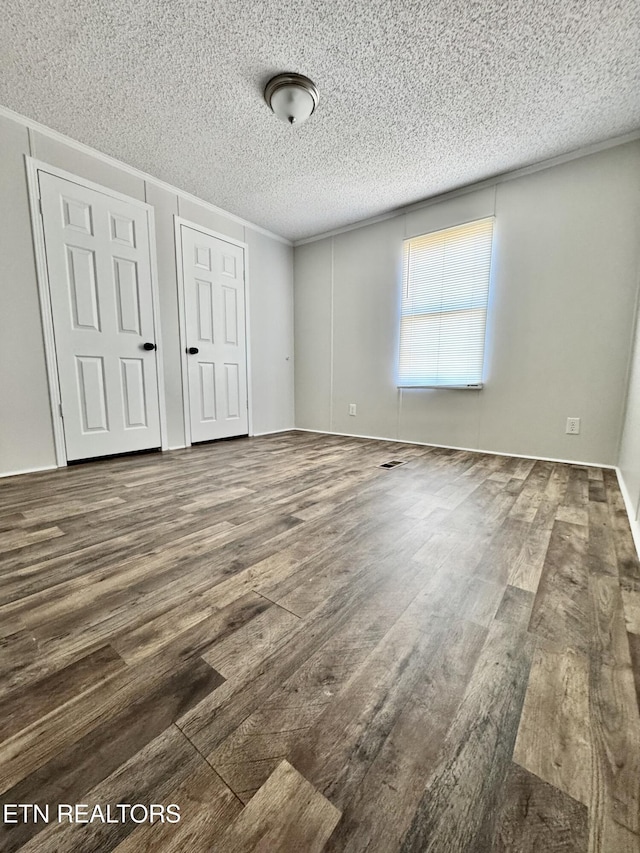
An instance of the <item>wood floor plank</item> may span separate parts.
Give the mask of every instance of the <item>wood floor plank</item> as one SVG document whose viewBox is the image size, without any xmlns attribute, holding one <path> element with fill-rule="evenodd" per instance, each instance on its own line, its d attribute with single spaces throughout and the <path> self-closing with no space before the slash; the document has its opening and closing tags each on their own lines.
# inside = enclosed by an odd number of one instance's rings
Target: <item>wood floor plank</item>
<svg viewBox="0 0 640 853">
<path fill-rule="evenodd" d="M 207 531 L 205 535 L 215 535 L 216 530 L 221 534 L 231 531 L 237 526 L 223 520 L 212 526 L 207 519 L 197 520 L 186 516 L 175 518 L 176 509 L 161 505 L 131 509 L 121 517 L 114 517 L 114 513 L 100 514 L 100 526 L 86 525 L 86 519 L 80 516 L 78 530 L 67 530 L 67 539 L 40 547 L 37 552 L 23 553 L 21 560 L 8 565 L 0 580 L 0 603 L 4 604 L 44 590 L 85 574 L 95 572 L 136 556 L 154 555 L 165 545 L 179 537 L 178 533 L 187 529 L 192 537 L 200 530 Z M 147 514 L 153 509 L 153 519 Z"/>
<path fill-rule="evenodd" d="M 365 775 L 344 798 L 342 817 L 326 846 L 326 853 L 353 853 L 364 850 L 376 853 L 397 850 L 423 794 L 425 786 L 435 767 L 444 737 L 464 693 L 486 637 L 486 631 L 471 623 L 455 622 L 448 625 L 434 654 L 423 656 L 419 676 L 411 695 L 394 720 L 392 702 L 385 701 L 383 712 L 388 719 L 389 733 L 378 752 L 371 749 L 375 739 L 370 738 L 358 745 L 358 750 L 366 750 L 370 765 Z M 371 684 L 372 695 L 376 693 L 375 685 Z"/>
<path fill-rule="evenodd" d="M 104 646 L 93 653 L 39 681 L 28 684 L 18 690 L 3 695 L 0 699 L 0 743 L 66 703 L 102 681 L 111 674 L 125 667 L 124 661 L 111 646 Z"/>
<path fill-rule="evenodd" d="M 618 571 L 617 564 L 617 557 L 611 525 L 611 516 L 606 503 L 590 501 L 588 507 L 588 536 L 587 559 L 590 572 L 617 576 Z"/>
<path fill-rule="evenodd" d="M 340 817 L 340 813 L 329 801 L 316 791 L 308 781 L 287 762 L 283 761 L 256 794 L 211 850 L 217 853 L 270 853 L 274 851 L 304 851 L 308 853 L 321 853 L 326 841 Z"/>
<path fill-rule="evenodd" d="M 592 736 L 592 784 L 590 806 L 592 833 L 605 848 L 613 842 L 608 839 L 608 829 L 613 821 L 636 833 L 640 833 L 640 716 L 637 706 L 631 662 L 619 585 L 615 579 L 600 575 L 591 575 L 590 584 L 595 628 L 589 662 L 589 701 Z"/>
<path fill-rule="evenodd" d="M 613 820 L 607 819 L 607 824 L 602 834 L 592 836 L 590 839 L 590 853 L 601 853 L 602 850 L 614 850 L 618 853 L 639 853 L 640 849 L 640 836 L 630 831 Z"/>
<path fill-rule="evenodd" d="M 37 640 L 30 631 L 20 630 L 0 638 L 0 676 L 2 680 L 3 690 L 7 691 L 9 678 L 14 674 L 20 673 L 23 669 L 31 664 L 40 657 L 40 650 Z"/>
<path fill-rule="evenodd" d="M 202 759 L 188 741 L 171 725 L 90 789 L 85 789 L 75 802 L 101 805 L 104 812 L 109 805 L 112 814 L 118 815 L 117 804 L 132 804 L 170 803 L 165 798 L 184 780 L 193 774 L 202 763 Z M 21 853 L 99 853 L 112 850 L 135 829 L 136 824 L 126 811 L 124 820 L 111 823 L 104 822 L 84 823 L 50 823 L 20 848 Z M 161 828 L 162 824 L 156 823 L 155 828 Z M 142 817 L 142 813 L 138 810 L 137 817 Z"/>
<path fill-rule="evenodd" d="M 509 568 L 507 579 L 508 584 L 533 593 L 537 591 L 551 537 L 551 527 L 535 527 L 532 523 L 532 530 L 521 545 L 518 555 Z"/>
<path fill-rule="evenodd" d="M 492 834 L 500 790 L 509 768 L 533 652 L 533 640 L 527 633 L 506 623 L 493 622 L 464 696 L 445 739 L 439 761 L 430 779 L 400 848 L 403 853 L 411 852 L 434 853 L 446 850 L 464 850 L 470 853 L 486 849 Z M 509 655 L 504 654 L 505 647 L 509 648 Z"/>
<path fill-rule="evenodd" d="M 526 521 L 519 519 L 507 518 L 492 538 L 481 559 L 475 571 L 478 576 L 486 580 L 499 584 L 504 588 L 508 581 L 510 572 L 510 567 L 520 553 L 522 542 L 526 535 L 530 525 Z"/>
<path fill-rule="evenodd" d="M 0 746 L 0 794 L 4 792 L 66 751 L 101 725 L 108 725 L 111 720 L 121 714 L 139 706 L 152 694 L 164 700 L 158 704 L 157 712 L 162 716 L 163 728 L 220 685 L 224 679 L 203 660 L 190 661 L 180 666 L 170 659 L 163 660 L 156 658 L 150 666 L 131 667 L 113 674 L 91 690 L 87 691 L 13 735 Z M 169 715 L 169 722 L 165 722 L 164 713 Z"/>
<path fill-rule="evenodd" d="M 236 795 L 246 802 L 267 779 L 282 760 L 290 757 L 297 743 L 305 738 L 310 728 L 316 721 L 331 700 L 331 694 L 337 687 L 332 673 L 330 687 L 320 691 L 315 685 L 295 688 L 293 692 L 284 688 L 271 697 L 260 710 L 256 710 L 239 725 L 234 732 L 211 753 L 207 755 L 207 760 Z"/>
<path fill-rule="evenodd" d="M 638 707 L 640 711 L 640 635 L 634 634 L 628 634 L 628 639 L 630 651 L 631 663 L 635 687 Z"/>
<path fill-rule="evenodd" d="M 254 593 L 249 592 L 221 609 L 213 608 L 202 595 L 192 598 L 188 604 L 167 612 L 116 638 L 113 642 L 114 646 L 130 664 L 141 661 L 150 656 L 160 654 L 183 660 L 203 655 L 213 643 L 221 641 L 232 634 L 240 627 L 272 606 L 270 602 Z"/>
<path fill-rule="evenodd" d="M 301 739 L 291 754 L 291 760 L 312 784 L 340 808 L 354 793 L 364 776 L 371 761 L 386 738 L 395 719 L 407 701 L 429 654 L 434 652 L 442 636 L 443 626 L 428 636 L 398 621 L 376 646 L 333 701 L 327 703 L 326 709 L 307 736 Z"/>
<path fill-rule="evenodd" d="M 545 488 L 553 471 L 553 464 L 548 462 L 531 460 L 531 467 L 523 485 L 509 513 L 510 518 L 522 520 L 531 523 L 534 519 L 538 508 L 543 498 Z"/>
<path fill-rule="evenodd" d="M 187 851 L 210 851 L 222 833 L 241 812 L 242 804 L 220 778 L 205 762 L 201 761 L 187 777 L 166 794 L 166 803 L 180 805 L 180 821 L 176 823 L 147 824 L 136 828 L 113 850 L 117 853 L 183 853 Z"/>
<path fill-rule="evenodd" d="M 562 506 L 575 508 L 577 509 L 586 508 L 590 502 L 589 493 L 590 485 L 599 488 L 599 483 L 589 480 L 587 468 L 579 465 L 572 465 L 568 467 L 568 476 L 567 485 L 562 502 Z"/>
<path fill-rule="evenodd" d="M 322 566 L 331 565 L 341 554 L 341 542 L 348 538 L 349 545 L 344 549 L 345 559 L 359 543 L 367 544 L 367 532 L 375 527 L 371 520 L 377 516 L 378 509 L 389 508 L 375 495 L 361 495 L 353 498 L 349 503 L 349 512 L 340 511 L 336 516 L 330 514 L 321 521 L 308 522 L 296 529 L 296 537 L 290 542 L 281 542 L 280 550 L 256 562 L 215 585 L 210 591 L 210 600 L 216 607 L 222 607 L 244 593 L 253 590 L 274 601 L 281 599 L 293 590 L 297 589 L 311 577 L 315 578 Z M 351 564 L 356 560 L 352 553 Z M 388 519 L 389 526 L 394 522 Z M 407 523 L 407 530 L 412 527 Z"/>
<path fill-rule="evenodd" d="M 587 564 L 587 542 L 584 526 L 559 521 L 554 523 L 542 573 L 533 606 L 529 629 L 549 641 L 563 643 L 571 648 L 588 653 L 592 628 L 589 592 L 589 576 Z"/>
<path fill-rule="evenodd" d="M 42 727 L 33 732 L 28 729 L 24 738 L 26 752 L 22 754 L 18 782 L 4 792 L 3 801 L 13 803 L 47 802 L 55 809 L 59 803 L 83 802 L 82 796 L 146 746 L 151 740 L 162 733 L 186 710 L 220 685 L 221 677 L 201 660 L 184 666 L 136 693 L 129 692 L 128 699 L 112 717 L 104 713 L 84 735 L 71 742 L 63 733 L 54 738 L 58 728 L 47 728 L 56 748 L 47 763 L 34 762 L 32 752 L 37 751 L 38 741 L 31 748 L 29 735 L 37 736 Z M 28 823 L 11 828 L 10 835 L 6 826 L 0 825 L 0 848 L 10 853 L 37 830 L 36 825 Z M 71 727 L 73 715 L 59 715 L 58 726 Z"/>
<path fill-rule="evenodd" d="M 100 602 L 96 602 L 94 587 L 103 601 L 110 592 L 121 593 L 140 580 L 148 576 L 154 568 L 154 560 L 147 554 L 122 561 L 96 573 L 85 574 L 2 606 L 0 610 L 0 616 L 5 627 L 15 625 L 19 628 L 42 626 L 52 622 L 57 618 L 68 619 L 69 611 L 87 607 L 99 608 Z M 208 531 L 198 530 L 197 534 L 190 534 L 174 543 L 168 555 L 164 548 L 161 558 L 169 563 L 169 568 L 181 566 L 184 572 L 184 560 L 188 555 L 196 559 L 199 553 L 205 556 L 215 544 L 218 537 L 226 534 L 215 525 Z"/>
<path fill-rule="evenodd" d="M 371 631 L 373 639 L 380 638 L 397 619 L 414 596 L 420 582 L 418 565 L 408 562 L 405 566 L 396 565 L 395 575 L 387 570 L 383 562 L 373 567 L 365 566 L 356 576 L 358 581 L 349 590 L 339 589 L 310 614 L 306 624 L 269 659 L 269 669 L 262 668 L 248 682 L 239 684 L 231 680 L 215 695 L 204 701 L 177 723 L 203 754 L 208 754 L 218 747 L 250 713 L 269 697 L 319 649 L 331 640 L 335 644 L 340 637 Z"/>
<path fill-rule="evenodd" d="M 535 652 L 513 756 L 514 761 L 527 770 L 588 807 L 591 795 L 591 781 L 592 749 L 589 704 L 589 662 L 586 654 L 546 642 L 540 642 Z"/>
<path fill-rule="evenodd" d="M 147 639 L 141 642 L 136 656 L 141 659 L 152 653 L 155 648 L 171 646 L 173 657 L 195 656 L 197 647 L 200 653 L 216 639 L 231 632 L 240 624 L 269 606 L 269 602 L 250 591 L 238 598 L 232 597 L 223 608 L 213 608 L 212 615 L 179 634 L 163 636 L 144 628 L 145 624 L 159 618 L 156 628 L 164 627 L 173 603 L 182 604 L 189 598 L 196 608 L 198 601 L 206 610 L 218 596 L 212 590 L 205 574 L 192 585 L 178 579 L 144 596 L 135 593 L 135 600 L 130 606 L 110 605 L 101 620 L 80 626 L 46 641 L 49 654 L 47 658 L 38 658 L 26 668 L 12 675 L 12 686 L 17 686 L 26 680 L 44 677 L 52 668 L 56 670 L 91 652 L 107 641 L 120 646 L 120 637 L 140 629 L 140 636 Z M 43 643 L 39 630 L 36 639 Z M 128 653 L 125 646 L 125 653 L 133 655 L 130 645 Z M 180 650 L 176 641 L 180 637 Z"/>
<path fill-rule="evenodd" d="M 603 473 L 603 480 L 605 487 L 613 534 L 614 546 L 616 552 L 619 578 L 640 582 L 640 559 L 636 550 L 623 497 L 618 483 L 616 471 L 605 469 Z"/>
<path fill-rule="evenodd" d="M 24 509 L 23 514 L 27 520 L 40 522 L 57 521 L 74 516 L 85 515 L 91 512 L 102 512 L 105 508 L 126 503 L 122 497 L 115 496 L 93 501 L 88 503 L 79 499 L 72 499 L 46 507 L 40 507 L 36 509 Z"/>
<path fill-rule="evenodd" d="M 507 582 L 511 585 L 536 593 L 549 545 L 552 530 L 558 509 L 564 498 L 569 475 L 568 466 L 555 466 L 546 484 L 527 535 L 523 540 L 519 554 L 510 567 Z"/>
<path fill-rule="evenodd" d="M 319 563 L 314 560 L 309 562 L 303 571 L 291 576 L 283 583 L 279 583 L 264 594 L 271 594 L 279 605 L 301 617 L 308 615 L 325 600 L 353 582 L 353 565 L 376 563 L 376 572 L 384 571 L 385 561 L 396 564 L 404 559 L 411 560 L 429 534 L 427 526 L 418 528 L 408 519 L 395 521 L 393 528 L 400 537 L 392 543 L 389 538 L 387 525 L 379 522 L 364 528 L 365 538 L 352 543 L 349 547 L 332 549 L 327 558 Z"/>
<path fill-rule="evenodd" d="M 469 603 L 465 610 L 464 617 L 487 628 L 494 618 L 505 594 L 505 588 L 504 584 L 486 580 L 479 577 L 471 577 L 468 582 L 466 593 L 466 599 Z"/>
<path fill-rule="evenodd" d="M 213 615 L 215 608 L 198 597 L 189 599 L 185 602 L 145 622 L 139 626 L 121 634 L 111 643 L 128 665 L 139 661 L 148 656 L 158 652 L 163 646 L 171 644 L 175 636 L 195 627 L 204 620 Z"/>
<path fill-rule="evenodd" d="M 587 853 L 589 840 L 588 821 L 588 811 L 586 807 L 517 765 L 512 764 L 502 789 L 500 809 L 490 850 L 494 853 Z"/>
<path fill-rule="evenodd" d="M 528 626 L 534 601 L 534 594 L 518 587 L 507 585 L 503 596 L 495 616 L 496 620 L 508 622 L 524 627 Z"/>
<path fill-rule="evenodd" d="M 589 510 L 585 508 L 575 507 L 559 506 L 556 515 L 556 520 L 576 524 L 589 525 Z"/>
<path fill-rule="evenodd" d="M 590 584 L 593 612 L 593 630 L 589 655 L 540 644 L 533 666 L 513 760 L 569 795 L 589 806 L 592 850 L 615 849 L 616 822 L 636 833 L 640 795 L 640 729 L 621 601 L 617 581 L 605 575 L 591 575 Z"/>
<path fill-rule="evenodd" d="M 301 628 L 301 619 L 280 607 L 269 607 L 232 633 L 216 640 L 203 654 L 203 658 L 225 677 L 239 683 L 273 654 Z"/>
<path fill-rule="evenodd" d="M 640 588 L 630 588 L 626 589 L 623 585 L 621 589 L 624 611 L 625 620 L 628 632 L 633 634 L 640 635 Z"/>
<path fill-rule="evenodd" d="M 17 549 L 21 549 L 32 544 L 41 542 L 64 536 L 64 532 L 57 525 L 33 530 L 26 530 L 22 527 L 16 530 L 4 532 L 0 540 L 0 555 Z"/>
</svg>

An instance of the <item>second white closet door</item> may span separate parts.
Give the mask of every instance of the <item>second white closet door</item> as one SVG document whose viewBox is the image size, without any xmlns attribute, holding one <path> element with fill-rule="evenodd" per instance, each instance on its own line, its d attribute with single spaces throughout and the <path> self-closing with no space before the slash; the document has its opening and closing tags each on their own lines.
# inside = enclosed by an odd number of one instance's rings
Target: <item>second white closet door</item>
<svg viewBox="0 0 640 853">
<path fill-rule="evenodd" d="M 244 253 L 242 248 L 182 224 L 180 228 L 184 280 L 189 403 L 192 442 L 197 442 L 248 434 L 246 334 L 245 329 Z"/>
</svg>

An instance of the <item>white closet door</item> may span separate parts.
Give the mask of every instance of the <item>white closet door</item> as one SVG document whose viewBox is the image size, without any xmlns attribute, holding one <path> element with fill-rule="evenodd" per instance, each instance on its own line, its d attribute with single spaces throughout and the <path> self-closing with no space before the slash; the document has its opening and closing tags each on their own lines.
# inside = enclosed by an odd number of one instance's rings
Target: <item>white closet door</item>
<svg viewBox="0 0 640 853">
<path fill-rule="evenodd" d="M 40 189 L 67 458 L 74 460 L 159 447 L 161 443 L 153 308 L 147 216 L 143 208 L 67 180 L 40 171 Z"/>
<path fill-rule="evenodd" d="M 248 434 L 246 338 L 245 327 L 244 249 L 182 224 L 180 228 L 185 298 L 189 404 L 192 443 Z"/>
</svg>

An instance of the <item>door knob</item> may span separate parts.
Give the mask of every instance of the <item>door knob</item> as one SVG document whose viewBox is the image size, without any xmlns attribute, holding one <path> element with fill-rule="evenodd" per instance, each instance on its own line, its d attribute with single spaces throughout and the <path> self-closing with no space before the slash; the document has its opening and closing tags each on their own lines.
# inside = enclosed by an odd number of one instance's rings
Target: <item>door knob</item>
<svg viewBox="0 0 640 853">
<path fill-rule="evenodd" d="M 146 351 L 152 351 L 157 350 L 157 345 L 151 342 L 145 342 L 143 345 L 143 349 Z"/>
<path fill-rule="evenodd" d="M 194 355 L 199 353 L 199 349 L 196 347 L 191 346 L 187 348 L 188 355 L 189 354 Z"/>
</svg>

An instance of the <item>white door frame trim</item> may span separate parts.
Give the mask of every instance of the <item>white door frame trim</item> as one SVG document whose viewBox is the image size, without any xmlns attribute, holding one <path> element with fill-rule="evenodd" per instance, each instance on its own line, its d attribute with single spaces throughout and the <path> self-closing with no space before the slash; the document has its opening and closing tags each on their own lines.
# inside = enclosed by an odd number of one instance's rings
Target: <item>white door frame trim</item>
<svg viewBox="0 0 640 853">
<path fill-rule="evenodd" d="M 179 336 L 180 341 L 185 441 L 187 447 L 192 446 L 190 417 L 187 348 L 186 314 L 181 227 L 187 227 L 242 249 L 244 270 L 245 336 L 247 383 L 248 427 L 249 436 L 253 436 L 251 366 L 250 327 L 250 300 L 248 244 L 224 234 L 208 228 L 174 214 L 174 226 L 178 291 Z"/>
<path fill-rule="evenodd" d="M 61 414 L 61 397 L 58 373 L 58 366 L 50 292 L 50 286 L 46 256 L 44 225 L 40 207 L 39 171 L 47 173 L 116 199 L 136 206 L 145 212 L 148 224 L 152 302 L 155 331 L 159 352 L 156 358 L 161 446 L 162 451 L 168 450 L 168 440 L 160 321 L 154 209 L 151 205 L 33 158 L 25 154 L 25 160 L 39 295 L 50 403 L 57 467 L 66 467 L 67 461 L 63 420 Z"/>
</svg>

